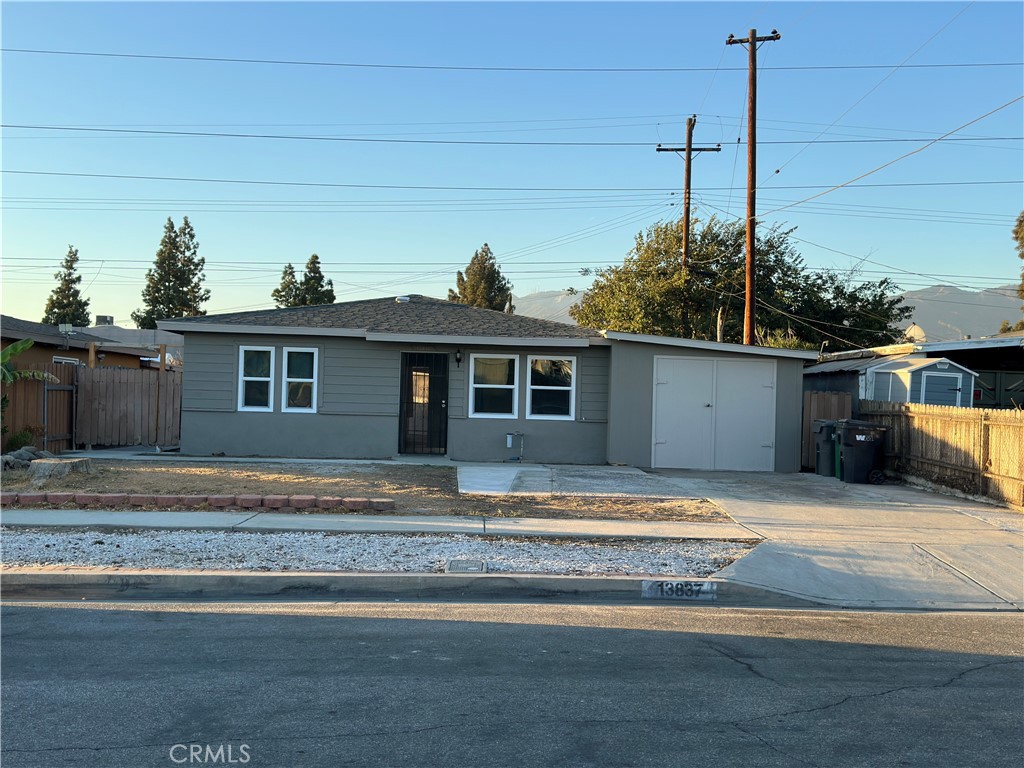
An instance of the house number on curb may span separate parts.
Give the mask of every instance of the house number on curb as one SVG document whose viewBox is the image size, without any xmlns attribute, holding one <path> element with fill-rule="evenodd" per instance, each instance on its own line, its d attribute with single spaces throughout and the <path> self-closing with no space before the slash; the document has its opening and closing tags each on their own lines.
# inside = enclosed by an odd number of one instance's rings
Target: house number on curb
<svg viewBox="0 0 1024 768">
<path fill-rule="evenodd" d="M 717 596 L 717 583 L 709 581 L 665 581 L 643 580 L 641 590 L 641 598 L 692 601 L 715 601 Z"/>
</svg>

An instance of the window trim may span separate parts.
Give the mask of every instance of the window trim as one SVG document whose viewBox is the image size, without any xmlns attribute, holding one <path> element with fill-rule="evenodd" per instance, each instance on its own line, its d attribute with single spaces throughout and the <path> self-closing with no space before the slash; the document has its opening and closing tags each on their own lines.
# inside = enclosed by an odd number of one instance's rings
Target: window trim
<svg viewBox="0 0 1024 768">
<path fill-rule="evenodd" d="M 294 413 L 313 414 L 317 413 L 318 396 L 319 360 L 319 349 L 314 347 L 283 347 L 281 376 L 282 380 L 281 395 L 281 413 Z M 313 379 L 288 378 L 288 355 L 295 352 L 304 353 L 313 353 Z M 312 383 L 311 400 L 311 406 L 307 408 L 291 407 L 287 406 L 288 390 L 288 385 L 293 382 L 298 383 Z"/>
<path fill-rule="evenodd" d="M 238 411 L 251 412 L 273 412 L 274 408 L 275 347 L 257 346 L 240 346 L 238 357 L 238 374 L 237 407 Z M 268 377 L 245 377 L 244 356 L 247 351 L 270 352 L 270 372 Z M 244 387 L 246 381 L 268 381 L 268 393 L 267 406 L 244 406 Z"/>
<path fill-rule="evenodd" d="M 82 361 L 76 358 L 54 355 L 52 358 L 52 364 L 56 365 L 59 364 L 76 365 L 81 365 Z"/>
<path fill-rule="evenodd" d="M 482 418 L 511 420 L 518 419 L 520 368 L 520 356 L 516 354 L 471 353 L 468 370 L 469 380 L 469 399 L 470 403 L 469 418 Z M 514 380 L 512 385 L 478 385 L 474 383 L 475 362 L 478 358 L 514 360 Z M 492 389 L 507 389 L 512 391 L 513 395 L 512 403 L 513 409 L 511 414 L 503 414 L 487 412 L 476 413 L 475 395 L 477 387 Z"/>
<path fill-rule="evenodd" d="M 527 362 L 527 374 L 526 383 L 527 395 L 526 418 L 532 420 L 544 420 L 575 421 L 575 414 L 577 379 L 577 360 L 576 356 L 528 355 Z M 570 387 L 534 386 L 531 381 L 532 365 L 534 360 L 562 360 L 571 362 L 571 382 Z M 534 389 L 545 391 L 569 391 L 569 415 L 532 415 L 532 397 Z"/>
</svg>

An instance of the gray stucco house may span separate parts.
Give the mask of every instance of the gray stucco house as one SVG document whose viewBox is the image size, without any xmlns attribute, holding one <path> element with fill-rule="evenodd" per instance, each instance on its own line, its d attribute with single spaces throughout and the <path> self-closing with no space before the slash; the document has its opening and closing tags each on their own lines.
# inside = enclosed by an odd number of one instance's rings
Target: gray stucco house
<svg viewBox="0 0 1024 768">
<path fill-rule="evenodd" d="M 224 314 L 159 322 L 159 328 L 184 334 L 188 363 L 184 371 L 181 450 L 184 454 L 326 458 L 389 458 L 399 454 L 436 454 L 462 461 L 512 461 L 774 471 L 799 471 L 802 367 L 816 353 L 599 331 L 414 295 L 316 306 Z"/>
</svg>

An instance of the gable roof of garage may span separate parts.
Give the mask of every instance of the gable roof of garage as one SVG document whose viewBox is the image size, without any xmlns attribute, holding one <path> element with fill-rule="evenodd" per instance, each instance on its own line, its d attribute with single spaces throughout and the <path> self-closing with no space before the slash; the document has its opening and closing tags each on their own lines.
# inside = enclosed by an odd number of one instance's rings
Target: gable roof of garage
<svg viewBox="0 0 1024 768">
<path fill-rule="evenodd" d="M 809 350 L 795 350 L 689 339 L 611 331 L 602 331 L 602 336 L 613 341 L 621 341 L 677 347 L 708 351 L 759 356 L 805 360 L 816 360 L 818 356 L 817 352 Z"/>
</svg>

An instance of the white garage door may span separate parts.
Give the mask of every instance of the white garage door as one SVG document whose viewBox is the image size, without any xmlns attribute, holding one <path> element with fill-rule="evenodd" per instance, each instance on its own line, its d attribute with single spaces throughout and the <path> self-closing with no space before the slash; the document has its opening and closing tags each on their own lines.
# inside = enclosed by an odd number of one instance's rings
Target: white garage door
<svg viewBox="0 0 1024 768">
<path fill-rule="evenodd" d="M 776 365 L 774 360 L 720 360 L 704 358 L 655 357 L 654 425 L 652 467 L 758 471 L 772 471 L 774 467 L 775 398 Z"/>
</svg>

